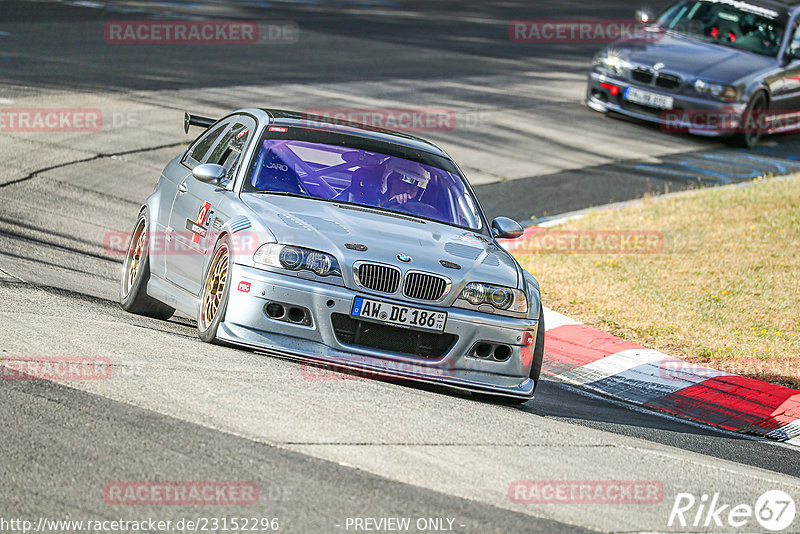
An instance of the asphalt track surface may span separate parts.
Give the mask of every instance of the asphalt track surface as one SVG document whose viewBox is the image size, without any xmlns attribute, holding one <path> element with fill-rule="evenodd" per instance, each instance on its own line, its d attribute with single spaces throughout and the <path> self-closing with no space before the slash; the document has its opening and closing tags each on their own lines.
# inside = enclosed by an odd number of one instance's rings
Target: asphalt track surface
<svg viewBox="0 0 800 534">
<path fill-rule="evenodd" d="M 753 503 L 765 491 L 779 488 L 800 499 L 800 461 L 796 448 L 747 439 L 643 411 L 546 380 L 534 400 L 519 408 L 491 405 L 459 393 L 389 381 L 314 379 L 299 364 L 253 352 L 201 344 L 190 319 L 178 316 L 165 323 L 126 314 L 116 305 L 121 259 L 102 247 L 108 232 L 128 231 L 165 162 L 190 140 L 180 129 L 183 109 L 212 116 L 246 104 L 297 109 L 427 106 L 452 109 L 459 121 L 455 130 L 425 133 L 458 159 L 490 210 L 528 219 L 641 196 L 795 169 L 793 136 L 771 139 L 756 153 L 743 154 L 708 140 L 664 134 L 654 127 L 597 115 L 580 105 L 586 68 L 596 45 L 519 45 L 508 42 L 507 25 L 513 19 L 629 17 L 631 8 L 619 2 L 506 2 L 489 5 L 448 2 L 113 2 L 97 3 L 3 2 L 0 6 L 0 108 L 101 108 L 104 127 L 94 132 L 1 132 L 0 150 L 0 350 L 3 357 L 78 356 L 110 358 L 114 368 L 109 380 L 77 382 L 1 381 L 0 519 L 62 519 L 278 517 L 284 532 L 345 532 L 347 517 L 453 518 L 454 532 L 697 531 L 761 531 L 754 520 L 746 528 L 666 526 L 677 493 L 719 494 L 727 504 Z M 301 38 L 292 45 L 146 46 L 110 45 L 103 40 L 103 24 L 112 20 L 203 16 L 296 22 Z M 258 504 L 246 506 L 118 506 L 105 503 L 102 488 L 111 481 L 255 481 L 261 493 Z M 516 480 L 645 480 L 663 483 L 664 502 L 649 505 L 517 504 L 509 500 L 509 485 Z"/>
</svg>

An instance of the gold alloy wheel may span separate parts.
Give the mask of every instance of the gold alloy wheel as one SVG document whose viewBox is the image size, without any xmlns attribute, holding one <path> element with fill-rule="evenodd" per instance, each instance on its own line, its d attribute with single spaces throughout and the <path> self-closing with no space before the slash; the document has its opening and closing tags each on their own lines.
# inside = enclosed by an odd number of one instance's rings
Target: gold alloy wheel
<svg viewBox="0 0 800 534">
<path fill-rule="evenodd" d="M 219 309 L 220 304 L 225 288 L 228 272 L 228 245 L 222 244 L 213 257 L 204 286 L 202 305 L 198 322 L 201 330 L 205 331 L 213 320 Z"/>
<path fill-rule="evenodd" d="M 123 296 L 127 296 L 130 292 L 143 261 L 142 255 L 146 253 L 146 241 L 145 220 L 141 218 L 134 231 L 125 261 L 125 274 L 123 282 Z"/>
</svg>

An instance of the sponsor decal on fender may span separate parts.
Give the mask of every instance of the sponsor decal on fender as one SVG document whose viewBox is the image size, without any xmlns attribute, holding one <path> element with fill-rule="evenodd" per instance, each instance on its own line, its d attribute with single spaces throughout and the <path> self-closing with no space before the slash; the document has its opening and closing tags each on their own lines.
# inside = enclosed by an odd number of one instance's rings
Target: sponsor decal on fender
<svg viewBox="0 0 800 534">
<path fill-rule="evenodd" d="M 186 229 L 190 231 L 194 234 L 192 240 L 197 243 L 200 237 L 205 237 L 207 233 L 206 229 L 193 221 L 187 218 L 186 223 Z"/>
<path fill-rule="evenodd" d="M 207 223 L 207 218 L 212 206 L 211 203 L 206 201 L 201 207 L 196 220 L 196 224 L 189 226 L 192 221 L 187 220 L 187 229 L 193 232 L 192 242 L 199 243 L 200 238 L 206 235 L 205 227 Z"/>
</svg>

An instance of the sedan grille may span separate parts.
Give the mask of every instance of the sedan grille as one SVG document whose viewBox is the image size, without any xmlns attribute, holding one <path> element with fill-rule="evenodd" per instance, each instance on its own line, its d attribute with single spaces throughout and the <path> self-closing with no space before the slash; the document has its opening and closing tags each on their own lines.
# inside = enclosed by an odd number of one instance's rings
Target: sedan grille
<svg viewBox="0 0 800 534">
<path fill-rule="evenodd" d="M 645 84 L 650 84 L 653 79 L 653 74 L 650 70 L 642 68 L 637 68 L 631 71 L 631 76 L 634 81 Z"/>
<path fill-rule="evenodd" d="M 403 292 L 406 297 L 420 300 L 435 301 L 441 299 L 445 294 L 448 289 L 449 281 L 439 276 L 424 273 L 414 272 L 409 272 L 406 277 Z"/>
<path fill-rule="evenodd" d="M 672 75 L 661 73 L 656 80 L 656 86 L 669 90 L 674 90 L 681 86 L 682 80 L 680 77 Z"/>
<path fill-rule="evenodd" d="M 394 267 L 385 265 L 368 263 L 360 263 L 356 269 L 357 281 L 361 286 L 375 291 L 387 293 L 395 293 L 399 288 L 401 276 L 400 270 Z"/>
</svg>

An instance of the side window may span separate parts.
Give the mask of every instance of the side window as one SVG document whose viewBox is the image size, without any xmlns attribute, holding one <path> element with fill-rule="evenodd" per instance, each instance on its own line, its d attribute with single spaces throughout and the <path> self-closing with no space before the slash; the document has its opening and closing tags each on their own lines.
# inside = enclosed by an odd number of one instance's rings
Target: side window
<svg viewBox="0 0 800 534">
<path fill-rule="evenodd" d="M 793 35 L 792 39 L 789 45 L 789 52 L 790 56 L 796 53 L 800 50 L 800 24 L 796 20 L 792 26 Z"/>
<path fill-rule="evenodd" d="M 228 124 L 225 124 L 218 127 L 195 142 L 195 143 L 189 150 L 183 160 L 183 162 L 187 167 L 192 168 L 201 163 L 205 162 L 204 158 L 208 153 L 214 142 L 226 128 Z"/>
<path fill-rule="evenodd" d="M 232 180 L 235 176 L 242 162 L 242 153 L 245 148 L 255 126 L 255 122 L 251 119 L 247 117 L 240 116 L 234 118 L 228 125 L 228 127 L 208 156 L 205 161 L 207 163 L 215 163 L 221 165 L 226 168 L 227 172 L 226 177 L 228 181 Z"/>
</svg>

